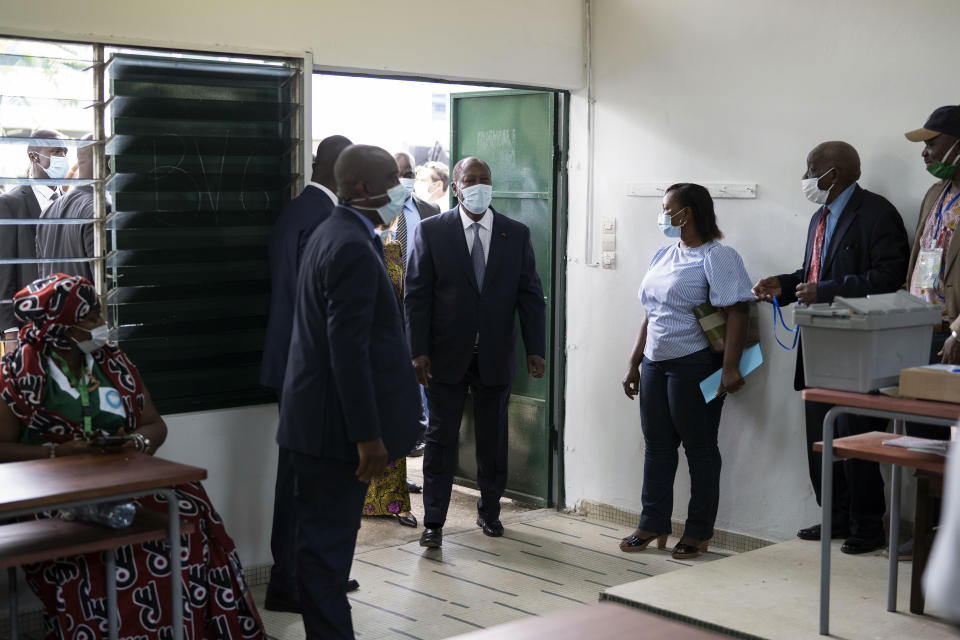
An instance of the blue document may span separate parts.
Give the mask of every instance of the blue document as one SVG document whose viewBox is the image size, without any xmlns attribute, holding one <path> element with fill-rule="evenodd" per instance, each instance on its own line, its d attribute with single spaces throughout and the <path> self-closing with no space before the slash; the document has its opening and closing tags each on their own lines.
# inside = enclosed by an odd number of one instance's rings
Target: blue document
<svg viewBox="0 0 960 640">
<path fill-rule="evenodd" d="M 763 358 L 760 343 L 748 348 L 743 351 L 739 365 L 739 369 L 741 374 L 744 378 L 763 363 Z M 721 384 L 722 372 L 721 368 L 700 383 L 700 388 L 704 398 L 708 403 L 717 396 L 717 391 Z"/>
</svg>

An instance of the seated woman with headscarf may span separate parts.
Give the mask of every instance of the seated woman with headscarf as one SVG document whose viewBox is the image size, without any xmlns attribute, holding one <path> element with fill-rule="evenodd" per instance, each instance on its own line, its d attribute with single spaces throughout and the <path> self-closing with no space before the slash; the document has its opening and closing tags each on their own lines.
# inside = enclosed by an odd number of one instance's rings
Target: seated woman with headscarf
<svg viewBox="0 0 960 640">
<path fill-rule="evenodd" d="M 152 402 L 136 368 L 118 347 L 107 342 L 107 329 L 93 285 L 83 277 L 54 274 L 31 283 L 14 297 L 14 313 L 21 324 L 17 348 L 0 361 L 0 462 L 59 457 L 96 452 L 89 441 L 94 438 L 121 435 L 132 436 L 124 447 L 153 455 L 166 438 L 166 426 Z M 185 638 L 247 639 L 264 637 L 263 626 L 248 592 L 234 545 L 200 483 L 177 486 L 181 518 L 193 522 L 196 533 L 181 536 L 183 573 Z M 29 585 L 45 606 L 46 639 L 100 637 L 107 624 L 106 611 L 92 603 L 106 597 L 105 565 L 99 552 L 23 567 Z M 168 558 L 169 544 L 165 541 L 126 546 L 117 552 L 119 637 L 169 638 L 172 620 L 169 602 L 170 574 L 166 564 L 154 558 Z M 167 513 L 166 503 L 158 496 L 150 495 L 134 500 L 140 509 Z"/>
</svg>

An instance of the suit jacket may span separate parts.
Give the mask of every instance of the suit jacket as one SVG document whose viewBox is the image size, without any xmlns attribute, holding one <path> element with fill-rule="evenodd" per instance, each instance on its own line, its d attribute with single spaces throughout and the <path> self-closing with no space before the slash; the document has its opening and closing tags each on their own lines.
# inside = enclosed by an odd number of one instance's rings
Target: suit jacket
<svg viewBox="0 0 960 640">
<path fill-rule="evenodd" d="M 301 194 L 289 202 L 277 219 L 269 247 L 269 257 L 271 276 L 271 301 L 260 378 L 261 384 L 280 392 L 282 388 L 290 342 L 298 269 L 304 248 L 312 232 L 320 223 L 328 218 L 335 205 L 328 195 L 318 188 L 308 185 Z"/>
<path fill-rule="evenodd" d="M 852 196 L 840 216 L 828 246 L 823 253 L 817 287 L 817 302 L 832 302 L 835 296 L 862 297 L 870 294 L 889 293 L 900 289 L 905 279 L 909 252 L 906 231 L 900 214 L 888 200 L 857 185 Z M 779 275 L 781 290 L 780 304 L 785 305 L 796 301 L 795 289 L 797 285 L 806 281 L 812 256 L 816 229 L 823 211 L 822 207 L 812 216 L 809 227 L 803 267 L 792 273 Z M 798 352 L 795 388 L 799 390 L 805 388 L 801 347 Z"/>
<path fill-rule="evenodd" d="M 423 200 L 414 193 L 412 197 L 415 205 L 419 213 L 421 220 L 440 214 L 440 207 L 437 205 Z"/>
<path fill-rule="evenodd" d="M 960 254 L 960 239 L 956 230 L 952 235 L 944 257 L 943 291 L 945 300 L 947 315 L 952 323 L 951 329 L 960 331 L 960 266 L 957 259 Z M 950 182 L 949 180 L 941 180 L 931 186 L 924 197 L 919 214 L 917 226 L 908 265 L 905 287 L 909 290 L 914 269 L 919 255 L 921 239 L 924 229 L 935 205 Z"/>
<path fill-rule="evenodd" d="M 39 258 L 48 259 L 76 257 L 95 257 L 94 243 L 95 229 L 93 224 L 56 226 L 46 225 L 37 227 L 36 236 L 36 253 Z M 51 204 L 41 215 L 41 219 L 92 219 L 94 215 L 94 196 L 93 187 L 88 185 L 74 188 Z M 57 262 L 38 265 L 41 276 L 47 276 L 54 273 L 65 273 L 69 275 L 79 275 L 93 282 L 94 278 L 93 264 L 88 262 Z"/>
<path fill-rule="evenodd" d="M 399 302 L 386 270 L 380 241 L 372 236 L 357 215 L 345 207 L 337 207 L 326 221 L 317 227 L 306 245 L 297 282 L 297 295 L 293 318 L 291 343 L 281 401 L 281 415 L 277 441 L 282 447 L 319 458 L 330 458 L 352 462 L 357 460 L 356 442 L 382 438 L 392 460 L 407 454 L 414 446 L 419 428 L 420 396 L 403 329 Z"/>
<path fill-rule="evenodd" d="M 478 365 L 481 381 L 487 385 L 508 384 L 514 376 L 516 329 L 514 317 L 518 313 L 527 354 L 545 356 L 545 301 L 536 268 L 529 230 L 526 226 L 494 211 L 491 239 L 482 290 L 478 289 L 458 207 L 423 221 L 413 233 L 414 247 L 407 268 L 404 301 L 408 334 L 413 356 L 430 355 L 432 377 L 440 383 L 456 383 L 462 380 L 472 360 L 475 339 L 479 331 Z"/>
<path fill-rule="evenodd" d="M 5 226 L 0 229 L 0 259 L 36 259 L 36 226 Z M 41 214 L 40 206 L 31 186 L 24 185 L 0 195 L 0 219 L 38 219 Z M 0 265 L 0 300 L 11 300 L 19 290 L 39 277 L 38 267 L 33 264 Z M 17 326 L 13 311 L 12 304 L 0 304 L 0 330 Z"/>
</svg>

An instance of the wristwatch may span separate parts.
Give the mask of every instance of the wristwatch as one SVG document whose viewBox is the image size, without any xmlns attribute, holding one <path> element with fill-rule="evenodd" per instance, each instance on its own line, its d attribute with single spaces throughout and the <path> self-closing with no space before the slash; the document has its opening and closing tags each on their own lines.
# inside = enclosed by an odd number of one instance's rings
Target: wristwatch
<svg viewBox="0 0 960 640">
<path fill-rule="evenodd" d="M 138 452 L 142 452 L 146 453 L 149 449 L 151 445 L 151 441 L 147 437 L 142 434 L 138 433 L 132 433 L 131 436 L 135 448 Z"/>
</svg>

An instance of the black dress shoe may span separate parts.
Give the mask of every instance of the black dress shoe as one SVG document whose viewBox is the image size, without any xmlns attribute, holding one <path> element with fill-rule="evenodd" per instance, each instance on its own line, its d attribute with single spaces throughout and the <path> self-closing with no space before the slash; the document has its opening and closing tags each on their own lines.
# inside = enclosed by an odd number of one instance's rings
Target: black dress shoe
<svg viewBox="0 0 960 640">
<path fill-rule="evenodd" d="M 432 548 L 441 548 L 443 535 L 442 532 L 442 528 L 438 527 L 436 528 L 425 528 L 421 535 L 419 543 L 421 547 Z"/>
<path fill-rule="evenodd" d="M 265 597 L 264 608 L 270 611 L 281 612 L 302 613 L 302 609 L 300 604 L 298 595 L 294 594 L 275 592 L 268 590 Z"/>
<path fill-rule="evenodd" d="M 407 480 L 407 487 L 409 493 L 422 493 L 422 486 L 410 480 Z"/>
<path fill-rule="evenodd" d="M 882 533 L 876 536 L 863 537 L 856 535 L 847 538 L 841 547 L 843 553 L 854 555 L 867 553 L 881 549 L 886 546 L 886 536 Z"/>
<path fill-rule="evenodd" d="M 810 540 L 815 541 L 821 539 L 821 524 L 817 524 L 806 528 L 800 529 L 797 533 L 797 537 L 804 540 Z M 847 538 L 850 534 L 848 526 L 832 526 L 832 538 Z"/>
<path fill-rule="evenodd" d="M 352 578 L 349 578 L 346 584 L 346 592 L 351 592 L 355 591 L 359 589 L 359 584 L 357 580 Z"/>
<path fill-rule="evenodd" d="M 406 516 L 401 515 L 397 513 L 396 517 L 400 525 L 408 527 L 415 528 L 418 526 L 418 522 L 415 516 L 411 514 Z"/>
<path fill-rule="evenodd" d="M 413 449 L 410 453 L 407 454 L 407 457 L 420 457 L 424 455 L 425 443 L 419 442 Z"/>
<path fill-rule="evenodd" d="M 482 529 L 484 534 L 491 537 L 500 537 L 504 535 L 504 528 L 501 522 L 497 520 L 488 521 L 478 515 L 477 524 Z"/>
</svg>

